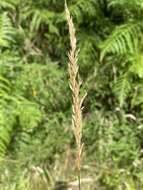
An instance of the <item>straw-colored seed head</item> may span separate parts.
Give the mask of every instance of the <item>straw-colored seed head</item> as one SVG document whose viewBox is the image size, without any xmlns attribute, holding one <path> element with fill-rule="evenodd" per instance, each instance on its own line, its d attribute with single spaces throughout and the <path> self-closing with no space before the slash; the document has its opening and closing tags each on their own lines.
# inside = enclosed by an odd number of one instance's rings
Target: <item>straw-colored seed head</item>
<svg viewBox="0 0 143 190">
<path fill-rule="evenodd" d="M 77 50 L 77 42 L 76 37 L 75 30 L 72 18 L 69 11 L 66 2 L 65 5 L 66 17 L 67 19 L 70 37 L 70 43 L 71 49 L 69 53 L 68 54 L 69 61 L 68 65 L 69 79 L 70 86 L 72 93 L 72 111 L 73 109 L 72 118 L 72 122 L 73 130 L 76 141 L 77 149 L 76 166 L 79 172 L 81 168 L 81 156 L 83 148 L 82 139 L 82 104 L 85 97 L 85 96 L 82 98 L 80 98 L 80 88 L 81 84 L 79 80 L 79 75 L 78 70 L 79 68 L 77 64 L 78 58 L 79 50 Z"/>
</svg>

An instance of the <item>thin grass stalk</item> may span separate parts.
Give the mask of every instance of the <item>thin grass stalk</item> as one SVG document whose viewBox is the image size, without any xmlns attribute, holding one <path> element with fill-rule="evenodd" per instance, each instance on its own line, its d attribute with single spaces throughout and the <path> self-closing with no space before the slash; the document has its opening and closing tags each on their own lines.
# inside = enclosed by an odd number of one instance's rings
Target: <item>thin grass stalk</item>
<svg viewBox="0 0 143 190">
<path fill-rule="evenodd" d="M 69 80 L 70 86 L 72 93 L 72 127 L 76 142 L 77 151 L 76 152 L 76 162 L 77 176 L 79 184 L 79 190 L 81 190 L 81 184 L 80 180 L 81 176 L 82 153 L 83 149 L 82 136 L 82 104 L 84 99 L 86 95 L 85 96 L 81 98 L 80 95 L 80 91 L 81 83 L 79 79 L 79 68 L 77 63 L 78 61 L 78 57 L 79 51 L 77 48 L 77 44 L 75 28 L 73 22 L 72 18 L 68 9 L 66 2 L 65 3 L 65 7 L 66 17 L 68 25 L 70 38 L 70 44 L 71 48 L 68 54 L 69 61 L 68 66 Z"/>
</svg>

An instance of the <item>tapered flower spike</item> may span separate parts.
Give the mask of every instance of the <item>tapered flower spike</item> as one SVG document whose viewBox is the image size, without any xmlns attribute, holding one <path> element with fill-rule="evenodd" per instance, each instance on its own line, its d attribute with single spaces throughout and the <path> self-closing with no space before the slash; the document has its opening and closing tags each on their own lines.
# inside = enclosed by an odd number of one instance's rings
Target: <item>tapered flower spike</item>
<svg viewBox="0 0 143 190">
<path fill-rule="evenodd" d="M 77 63 L 78 61 L 79 49 L 78 51 L 77 46 L 76 33 L 72 18 L 68 9 L 66 1 L 65 2 L 65 7 L 66 17 L 68 25 L 70 38 L 70 44 L 71 48 L 68 54 L 69 61 L 68 65 L 68 69 L 69 77 L 70 88 L 72 92 L 72 124 L 73 132 L 75 137 L 77 149 L 76 158 L 76 168 L 78 173 L 79 185 L 79 190 L 81 189 L 80 186 L 80 179 L 82 156 L 83 147 L 82 138 L 82 104 L 85 98 L 86 94 L 82 97 L 80 97 L 80 91 L 81 83 L 79 80 L 79 68 Z"/>
</svg>

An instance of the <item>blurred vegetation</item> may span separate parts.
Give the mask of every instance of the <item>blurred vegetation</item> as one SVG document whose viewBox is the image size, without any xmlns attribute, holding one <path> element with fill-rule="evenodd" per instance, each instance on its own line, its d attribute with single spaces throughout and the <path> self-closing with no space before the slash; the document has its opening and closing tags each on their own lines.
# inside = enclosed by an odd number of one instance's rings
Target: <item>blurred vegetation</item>
<svg viewBox="0 0 143 190">
<path fill-rule="evenodd" d="M 64 181 L 69 182 L 75 180 L 74 172 L 74 149 L 75 145 L 71 130 L 71 102 L 67 70 L 67 54 L 69 47 L 68 31 L 64 11 L 64 0 L 1 0 L 0 3 L 0 158 L 1 162 L 0 173 L 0 190 L 46 190 L 54 188 L 55 181 Z M 90 187 L 85 187 L 85 189 L 115 190 L 130 190 L 143 189 L 143 99 L 143 23 L 141 22 L 143 18 L 143 0 L 68 0 L 68 5 L 75 22 L 77 32 L 78 44 L 80 50 L 79 63 L 81 77 L 83 81 L 83 91 L 85 88 L 88 94 L 84 103 L 84 132 L 83 140 L 85 145 L 84 148 L 83 177 L 92 177 L 94 182 Z"/>
</svg>

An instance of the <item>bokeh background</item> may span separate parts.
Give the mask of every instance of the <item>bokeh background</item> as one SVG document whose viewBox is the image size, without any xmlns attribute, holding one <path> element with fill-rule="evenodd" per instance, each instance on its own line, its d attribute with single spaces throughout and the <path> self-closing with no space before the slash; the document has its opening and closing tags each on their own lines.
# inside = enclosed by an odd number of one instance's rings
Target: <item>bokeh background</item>
<svg viewBox="0 0 143 190">
<path fill-rule="evenodd" d="M 74 164 L 75 156 L 75 140 L 72 133 L 71 124 L 71 93 L 69 88 L 68 75 L 68 61 L 67 54 L 70 48 L 68 30 L 64 10 L 64 0 L 0 0 L 0 190 L 47 190 L 58 189 L 65 190 L 67 185 L 76 179 Z M 77 36 L 78 46 L 80 50 L 78 63 L 79 63 L 80 76 L 83 83 L 81 93 L 87 92 L 87 96 L 84 102 L 83 119 L 83 134 L 84 150 L 83 155 L 82 178 L 86 179 L 90 178 L 92 182 L 83 184 L 83 189 L 97 190 L 143 190 L 143 184 L 143 73 L 143 0 L 68 0 L 67 3 L 75 24 Z"/>
</svg>

